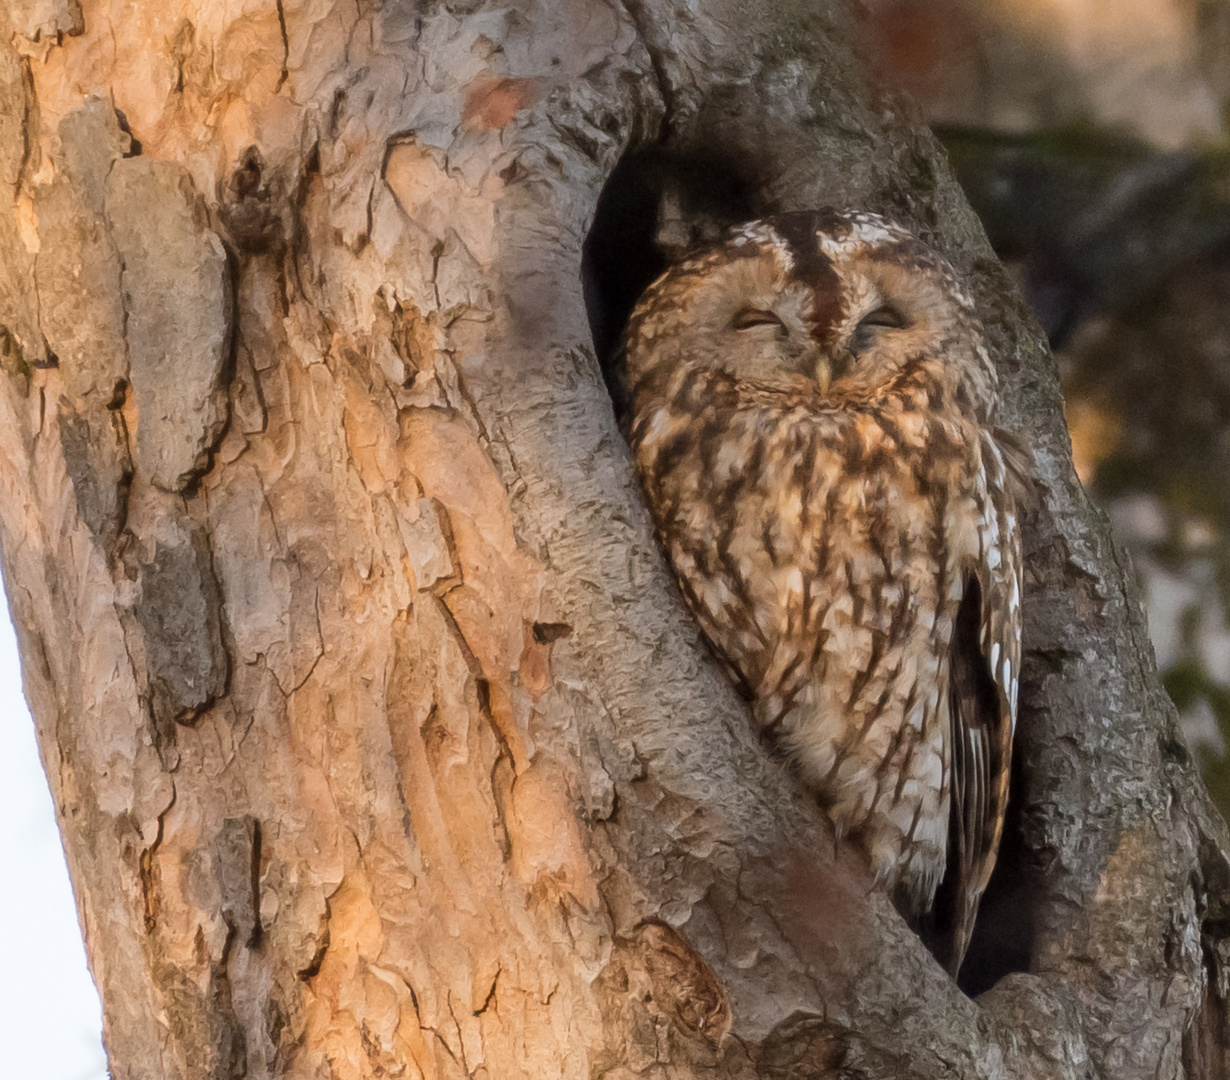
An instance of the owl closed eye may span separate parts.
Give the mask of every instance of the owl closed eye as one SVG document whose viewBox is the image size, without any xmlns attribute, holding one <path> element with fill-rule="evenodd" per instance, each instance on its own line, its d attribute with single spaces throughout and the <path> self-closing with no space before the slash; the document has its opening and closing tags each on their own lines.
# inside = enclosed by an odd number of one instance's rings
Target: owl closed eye
<svg viewBox="0 0 1230 1080">
<path fill-rule="evenodd" d="M 749 698 L 758 727 L 786 754 L 839 833 L 859 845 L 900 908 L 952 973 L 958 970 L 1002 834 L 1020 662 L 1021 558 L 1017 507 L 1022 457 L 993 425 L 999 387 L 972 304 L 952 266 L 905 230 L 873 214 L 825 210 L 750 222 L 677 264 L 649 287 L 629 319 L 625 352 L 631 393 L 630 442 L 656 530 L 689 604 L 712 646 Z"/>
</svg>

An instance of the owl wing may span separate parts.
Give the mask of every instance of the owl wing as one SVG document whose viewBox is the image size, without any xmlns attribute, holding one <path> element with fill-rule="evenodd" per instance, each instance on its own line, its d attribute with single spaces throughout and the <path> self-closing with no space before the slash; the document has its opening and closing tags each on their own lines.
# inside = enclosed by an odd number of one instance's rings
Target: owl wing
<svg viewBox="0 0 1230 1080">
<path fill-rule="evenodd" d="M 1008 796 L 1012 741 L 1017 710 L 1021 647 L 1021 561 L 1019 515 L 1027 485 L 1027 455 L 1008 440 L 986 436 L 982 442 L 988 492 L 980 525 L 981 558 L 969 575 L 956 618 L 949 656 L 949 693 L 951 768 L 951 799 L 948 865 L 931 913 L 927 937 L 935 955 L 955 977 L 967 950 L 979 904 L 994 865 L 1002 833 Z"/>
</svg>

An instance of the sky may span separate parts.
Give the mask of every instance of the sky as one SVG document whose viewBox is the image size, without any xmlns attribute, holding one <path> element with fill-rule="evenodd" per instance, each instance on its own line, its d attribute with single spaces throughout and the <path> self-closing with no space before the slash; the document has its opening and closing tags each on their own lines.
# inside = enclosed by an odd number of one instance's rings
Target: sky
<svg viewBox="0 0 1230 1080">
<path fill-rule="evenodd" d="M 0 958 L 0 1041 L 7 1075 L 52 1080 L 104 1080 L 108 1074 L 100 1039 L 101 1017 L 99 1000 L 88 970 L 51 798 L 36 748 L 33 725 L 22 693 L 18 655 L 7 606 L 0 592 L 0 859 L 5 887 L 0 889 L 0 926 L 5 929 L 5 946 Z"/>
</svg>

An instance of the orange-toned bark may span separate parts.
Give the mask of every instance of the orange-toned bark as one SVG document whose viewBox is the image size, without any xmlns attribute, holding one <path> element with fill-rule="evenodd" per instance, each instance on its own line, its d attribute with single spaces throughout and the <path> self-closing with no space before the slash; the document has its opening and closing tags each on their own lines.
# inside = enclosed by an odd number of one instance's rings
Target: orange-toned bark
<svg viewBox="0 0 1230 1080">
<path fill-rule="evenodd" d="M 59 811 L 116 1077 L 672 1077 L 813 1075 L 842 1061 L 875 1074 L 1073 1076 L 1131 1057 L 1118 1076 L 1166 1075 L 1205 989 L 1192 878 L 1226 865 L 1189 770 L 1148 756 L 1169 721 L 1138 667 L 1118 574 L 1071 483 L 1052 371 L 932 143 L 866 91 L 848 57 L 845 5 L 701 5 L 689 16 L 665 4 L 571 0 L 548 4 L 23 0 L 0 16 L 0 547 L 44 759 Z M 976 1006 L 928 958 L 777 760 L 752 739 L 742 705 L 703 649 L 653 545 L 593 346 L 581 282 L 583 248 L 604 185 L 627 149 L 657 141 L 676 149 L 712 145 L 752 165 L 754 197 L 766 207 L 853 201 L 942 227 L 943 247 L 975 277 L 983 307 L 1000 310 L 996 345 L 1052 488 L 1034 548 L 1042 604 L 1026 696 L 1040 730 L 1100 731 L 1087 670 L 1055 674 L 1044 655 L 1072 603 L 1090 608 L 1101 699 L 1131 713 L 1144 795 L 1110 784 L 1095 812 L 1040 771 L 1018 829 L 1053 864 L 1029 892 L 1035 911 L 1068 913 L 1039 937 L 1029 965 Z M 1134 931 L 1120 955 L 1085 963 L 1073 941 Z M 1073 816 L 1089 831 L 1084 864 L 1062 847 Z M 1118 760 L 1109 736 L 1082 744 L 1080 761 Z"/>
</svg>

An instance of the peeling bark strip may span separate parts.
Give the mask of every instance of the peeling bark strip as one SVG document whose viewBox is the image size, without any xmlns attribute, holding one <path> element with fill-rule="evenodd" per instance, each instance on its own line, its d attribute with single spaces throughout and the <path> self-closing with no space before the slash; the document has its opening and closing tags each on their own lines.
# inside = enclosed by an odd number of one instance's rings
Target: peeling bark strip
<svg viewBox="0 0 1230 1080">
<path fill-rule="evenodd" d="M 225 368 L 230 359 L 231 289 L 226 254 L 219 238 L 207 225 L 187 170 L 175 163 L 140 158 L 126 158 L 114 163 L 107 180 L 106 212 L 121 260 L 129 371 L 138 419 L 136 447 L 137 467 L 157 486 L 169 491 L 183 491 L 207 466 L 208 458 L 226 422 Z"/>
<path fill-rule="evenodd" d="M 144 638 L 146 671 L 150 682 L 155 718 L 164 727 L 169 721 L 191 721 L 226 690 L 227 658 L 222 646 L 218 589 L 213 577 L 207 540 L 202 529 L 182 525 L 171 518 L 162 536 L 156 538 L 151 558 L 140 563 L 138 574 L 139 595 L 133 608 Z"/>
<path fill-rule="evenodd" d="M 1128 575 L 1072 476 L 1053 365 L 930 138 L 867 90 L 853 64 L 847 4 L 579 0 L 206 5 L 177 1 L 23 0 L 0 8 L 0 556 L 105 1017 L 116 1080 L 242 1077 L 902 1077 L 1159 1078 L 1226 1075 L 1230 840 L 1202 790 L 1156 679 Z M 935 965 L 772 755 L 753 740 L 744 707 L 702 646 L 655 549 L 601 376 L 621 319 L 661 262 L 656 237 L 675 247 L 733 217 L 834 203 L 897 217 L 970 274 L 1007 388 L 1010 419 L 1034 446 L 1045 500 L 1028 538 L 1027 656 L 1013 817 L 971 953 L 970 1000 Z"/>
</svg>

